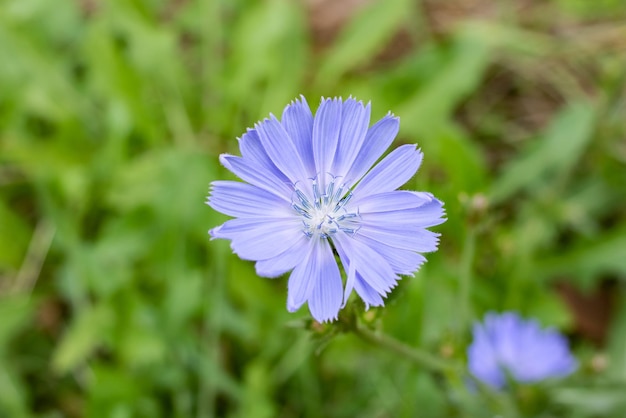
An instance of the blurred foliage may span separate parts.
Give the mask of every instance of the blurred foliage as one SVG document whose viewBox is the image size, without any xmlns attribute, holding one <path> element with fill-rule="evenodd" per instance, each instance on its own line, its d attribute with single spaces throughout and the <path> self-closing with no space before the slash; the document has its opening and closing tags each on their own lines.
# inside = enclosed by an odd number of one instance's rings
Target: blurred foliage
<svg viewBox="0 0 626 418">
<path fill-rule="evenodd" d="M 0 0 L 0 378 L 0 417 L 375 417 L 506 416 L 623 417 L 626 370 L 626 11 L 623 0 L 483 1 L 391 1 L 345 2 L 349 16 L 339 23 L 328 10 L 333 2 L 178 0 Z M 350 95 L 372 103 L 374 120 L 391 110 L 402 118 L 398 143 L 417 142 L 427 156 L 419 174 L 407 187 L 430 191 L 446 202 L 449 221 L 437 229 L 442 233 L 441 248 L 414 278 L 405 278 L 385 308 L 364 312 L 362 320 L 404 342 L 463 362 L 471 323 L 488 310 L 513 309 L 570 333 L 582 367 L 569 381 L 481 396 L 461 378 L 436 378 L 346 334 L 325 340 L 324 329 L 305 321 L 306 308 L 294 315 L 285 312 L 286 279 L 266 280 L 255 276 L 253 266 L 232 256 L 226 242 L 209 242 L 206 231 L 225 219 L 202 204 L 211 180 L 231 176 L 217 164 L 220 152 L 237 153 L 236 137 L 269 112 L 277 113 L 301 92 L 314 108 L 319 96 Z M 337 22 L 331 42 L 320 42 L 321 23 Z M 592 342 L 585 330 L 588 323 L 607 332 Z M 606 318 L 595 315 L 599 307 L 610 308 Z M 592 297 L 599 288 L 608 288 L 601 300 Z"/>
</svg>

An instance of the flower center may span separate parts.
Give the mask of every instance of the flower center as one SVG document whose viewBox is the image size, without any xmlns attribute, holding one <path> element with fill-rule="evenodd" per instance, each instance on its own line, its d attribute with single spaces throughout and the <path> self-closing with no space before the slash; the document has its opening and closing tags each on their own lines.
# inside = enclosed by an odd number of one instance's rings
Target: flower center
<svg viewBox="0 0 626 418">
<path fill-rule="evenodd" d="M 295 191 L 295 195 L 292 201 L 292 206 L 297 213 L 301 215 L 303 223 L 303 233 L 311 238 L 315 236 L 326 239 L 340 231 L 350 234 L 354 234 L 358 229 L 358 208 L 356 212 L 349 212 L 345 207 L 352 197 L 351 191 L 343 184 L 338 186 L 334 177 L 322 191 L 316 178 L 312 182 L 312 192 L 313 196 L 312 200 L 303 192 L 296 187 Z"/>
</svg>

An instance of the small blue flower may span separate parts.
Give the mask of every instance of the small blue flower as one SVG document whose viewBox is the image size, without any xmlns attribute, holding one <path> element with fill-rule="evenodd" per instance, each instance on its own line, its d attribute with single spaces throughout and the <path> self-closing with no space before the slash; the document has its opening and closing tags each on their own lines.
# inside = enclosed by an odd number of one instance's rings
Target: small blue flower
<svg viewBox="0 0 626 418">
<path fill-rule="evenodd" d="M 554 329 L 543 329 L 535 320 L 524 320 L 517 314 L 513 312 L 499 314 L 489 313 L 485 316 L 484 323 L 476 323 L 473 328 L 473 341 L 468 350 L 468 359 L 470 373 L 483 382 L 499 389 L 506 386 L 507 374 L 516 381 L 526 383 L 537 382 L 546 379 L 564 377 L 572 373 L 577 367 L 577 362 L 570 352 L 566 338 Z"/>
<path fill-rule="evenodd" d="M 314 117 L 304 97 L 286 107 L 280 121 L 272 115 L 247 131 L 238 141 L 242 157 L 224 154 L 220 156 L 221 164 L 247 183 L 228 181 L 213 181 L 208 203 L 213 209 L 235 218 L 209 231 L 211 237 L 231 240 L 231 249 L 242 259 L 256 261 L 256 271 L 261 276 L 274 278 L 292 270 L 288 283 L 287 309 L 293 313 L 307 301 L 312 317 L 321 322 L 335 319 L 354 289 L 367 306 L 383 306 L 383 298 L 395 287 L 400 275 L 412 275 L 426 259 L 420 253 L 436 251 L 439 235 L 425 229 L 444 222 L 442 203 L 429 193 L 397 190 L 415 174 L 422 162 L 422 153 L 413 145 L 400 146 L 371 168 L 394 140 L 399 128 L 399 119 L 389 114 L 369 128 L 370 106 L 354 99 L 323 99 Z M 339 257 L 346 273 L 345 289 L 335 255 Z"/>
</svg>

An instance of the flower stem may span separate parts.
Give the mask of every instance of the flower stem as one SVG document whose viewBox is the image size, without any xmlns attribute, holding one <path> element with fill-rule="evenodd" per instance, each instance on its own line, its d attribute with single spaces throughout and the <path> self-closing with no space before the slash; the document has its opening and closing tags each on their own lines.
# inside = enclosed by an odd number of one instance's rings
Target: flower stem
<svg viewBox="0 0 626 418">
<path fill-rule="evenodd" d="M 452 370 L 456 367 L 449 363 L 421 350 L 411 347 L 395 339 L 384 334 L 375 333 L 371 330 L 360 325 L 353 327 L 353 332 L 363 340 L 379 347 L 393 352 L 402 356 L 416 365 L 425 368 L 432 372 L 444 373 Z"/>
</svg>

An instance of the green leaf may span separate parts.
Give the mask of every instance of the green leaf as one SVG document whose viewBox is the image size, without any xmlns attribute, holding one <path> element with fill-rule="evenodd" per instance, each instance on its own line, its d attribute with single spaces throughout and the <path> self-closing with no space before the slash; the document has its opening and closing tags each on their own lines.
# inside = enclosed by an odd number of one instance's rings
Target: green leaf
<svg viewBox="0 0 626 418">
<path fill-rule="evenodd" d="M 100 418 L 121 416 L 122 417 L 132 417 L 133 404 L 136 404 L 141 395 L 142 389 L 139 381 L 136 376 L 131 375 L 126 371 L 98 365 L 93 368 L 93 385 L 88 394 L 87 416 Z"/>
<path fill-rule="evenodd" d="M 623 382 L 626 382 L 626 311 L 625 294 L 623 291 L 616 303 L 617 309 L 611 325 L 607 350 L 608 358 L 608 365 L 607 374 Z"/>
<path fill-rule="evenodd" d="M 244 383 L 241 410 L 237 416 L 243 418 L 251 417 L 260 418 L 268 418 L 277 416 L 276 406 L 272 401 L 272 388 L 268 383 L 272 378 L 272 370 L 268 370 L 268 365 L 259 360 L 250 362 L 245 366 Z"/>
<path fill-rule="evenodd" d="M 620 230 L 610 232 L 597 237 L 591 242 L 584 242 L 572 249 L 551 257 L 546 258 L 539 262 L 536 270 L 541 279 L 545 280 L 559 276 L 563 276 L 575 279 L 581 287 L 589 288 L 595 283 L 595 279 L 600 278 L 604 275 L 614 273 L 626 275 L 626 230 L 623 226 Z"/>
<path fill-rule="evenodd" d="M 495 202 L 503 201 L 521 190 L 530 190 L 534 187 L 551 182 L 556 178 L 567 175 L 580 158 L 586 146 L 592 138 L 593 127 L 595 120 L 595 114 L 591 103 L 580 101 L 568 105 L 558 114 L 544 133 L 536 140 L 530 143 L 519 158 L 515 159 L 508 164 L 501 175 L 497 178 L 492 187 L 490 194 L 491 200 Z"/>
<path fill-rule="evenodd" d="M 168 320 L 174 328 L 178 327 L 195 314 L 199 312 L 205 300 L 202 291 L 204 279 L 200 271 L 191 271 L 183 276 L 167 282 L 168 288 L 169 289 L 165 297 L 164 308 Z"/>
<path fill-rule="evenodd" d="M 396 111 L 401 117 L 412 121 L 409 130 L 419 136 L 428 135 L 431 130 L 433 122 L 437 123 L 449 120 L 453 112 L 460 102 L 473 92 L 479 85 L 490 61 L 492 48 L 491 42 L 475 34 L 461 30 L 455 34 L 451 46 L 444 45 L 439 46 L 434 50 L 435 56 L 441 54 L 446 58 L 434 57 L 438 60 L 439 67 L 428 77 L 422 81 L 422 86 L 413 93 Z M 427 49 L 424 54 L 433 54 L 432 50 Z"/>
<path fill-rule="evenodd" d="M 6 348 L 11 340 L 18 331 L 23 328 L 30 318 L 33 307 L 27 296 L 11 296 L 3 295 L 0 299 L 0 318 L 3 318 L 0 322 L 0 356 L 3 355 Z"/>
<path fill-rule="evenodd" d="M 276 111 L 284 106 L 286 101 L 293 99 L 298 92 L 299 86 L 307 67 L 307 46 L 304 28 L 306 24 L 302 10 L 292 2 L 285 0 L 272 0 L 251 6 L 234 27 L 231 46 L 232 50 L 223 73 L 222 87 L 236 100 L 236 107 L 251 114 L 253 118 L 266 117 L 268 109 Z M 215 120 L 216 123 L 232 126 L 232 116 L 229 120 Z M 248 97 L 244 102 L 236 99 L 241 97 Z"/>
<path fill-rule="evenodd" d="M 406 0 L 389 0 L 376 2 L 364 9 L 349 23 L 322 62 L 317 78 L 320 84 L 326 85 L 339 78 L 348 71 L 364 63 L 378 52 L 392 37 L 412 13 L 413 4 Z"/>
<path fill-rule="evenodd" d="M 99 345 L 103 343 L 110 333 L 110 329 L 114 319 L 114 313 L 107 304 L 102 303 L 94 307 L 88 308 L 75 317 L 75 319 L 68 329 L 54 352 L 52 360 L 52 366 L 54 370 L 60 373 L 65 373 L 71 370 L 87 359 L 87 358 Z"/>
<path fill-rule="evenodd" d="M 29 242 L 31 231 L 26 222 L 18 215 L 6 206 L 2 200 L 0 200 L 0 272 L 8 267 L 10 270 L 17 271 L 21 264 L 25 255 Z"/>
<path fill-rule="evenodd" d="M 600 416 L 608 416 L 613 413 L 623 412 L 626 407 L 626 398 L 623 393 L 626 393 L 626 386 L 622 385 L 607 385 L 605 386 L 590 388 L 582 388 L 578 387 L 572 388 L 565 388 L 557 390 L 554 395 L 555 401 L 581 413 L 595 417 Z"/>
</svg>

